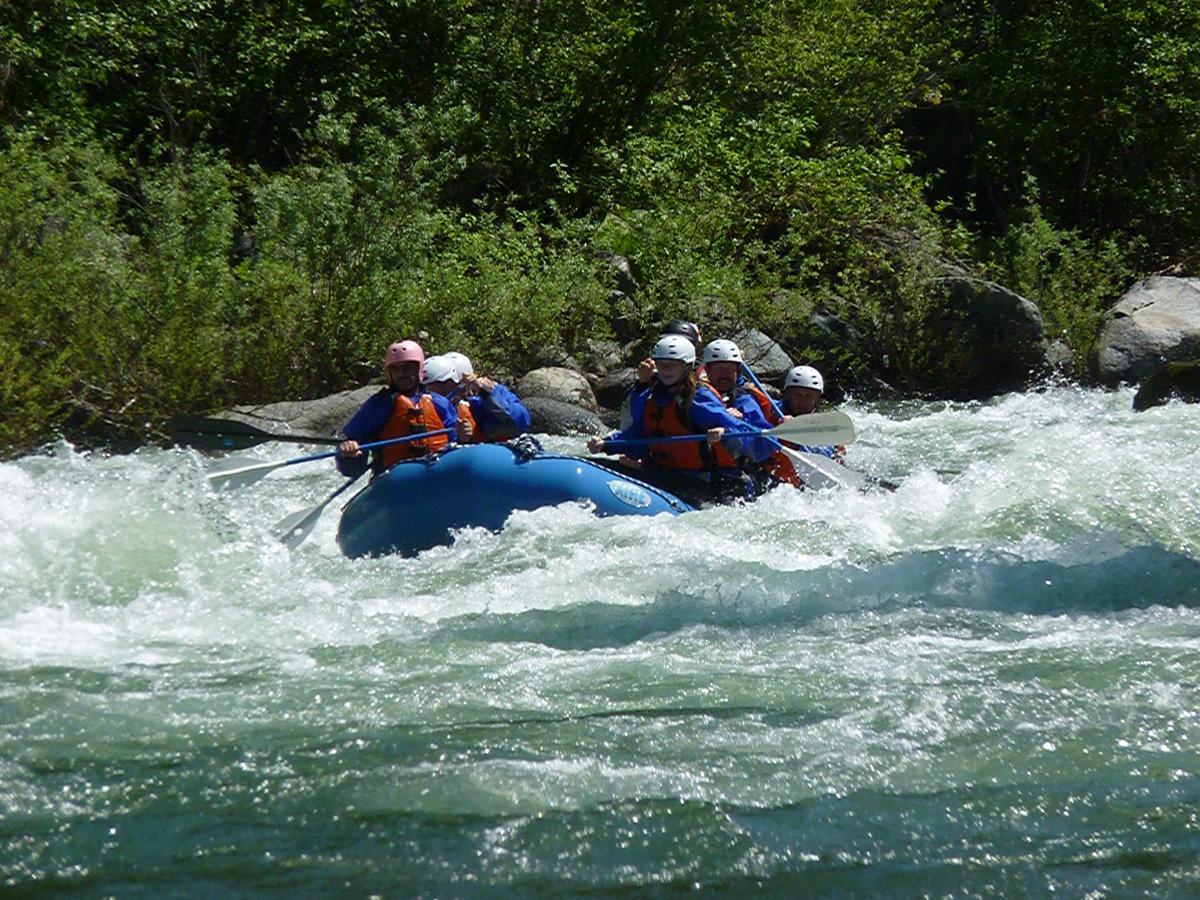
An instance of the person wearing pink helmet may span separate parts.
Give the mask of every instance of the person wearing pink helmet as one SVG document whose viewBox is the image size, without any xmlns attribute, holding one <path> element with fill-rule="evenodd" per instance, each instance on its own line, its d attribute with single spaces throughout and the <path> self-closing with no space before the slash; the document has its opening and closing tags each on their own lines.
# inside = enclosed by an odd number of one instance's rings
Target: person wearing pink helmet
<svg viewBox="0 0 1200 900">
<path fill-rule="evenodd" d="M 359 476 L 369 465 L 360 448 L 360 444 L 423 432 L 457 428 L 458 416 L 453 404 L 443 397 L 425 390 L 423 386 L 425 355 L 419 344 L 409 339 L 390 344 L 383 359 L 387 381 L 386 386 L 368 399 L 342 430 L 345 440 L 338 446 L 337 469 L 349 478 Z M 372 453 L 369 464 L 377 475 L 400 460 L 442 450 L 450 443 L 447 435 L 438 435 L 428 439 L 379 448 Z"/>
</svg>

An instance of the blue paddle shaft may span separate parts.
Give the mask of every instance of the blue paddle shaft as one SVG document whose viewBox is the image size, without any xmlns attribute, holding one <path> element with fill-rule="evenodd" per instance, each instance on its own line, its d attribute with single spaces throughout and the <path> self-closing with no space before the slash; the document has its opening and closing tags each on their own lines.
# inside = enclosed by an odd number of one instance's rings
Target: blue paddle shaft
<svg viewBox="0 0 1200 900">
<path fill-rule="evenodd" d="M 447 428 L 363 444 L 358 447 L 361 452 L 385 446 L 416 441 L 435 436 L 452 433 L 453 429 Z M 291 465 L 335 457 L 339 455 L 339 450 L 297 458 L 287 461 L 281 465 Z"/>
<path fill-rule="evenodd" d="M 753 383 L 769 400 L 777 414 L 781 416 L 785 415 L 779 403 L 772 398 L 749 366 L 743 360 L 741 367 L 745 374 L 750 378 Z"/>
</svg>

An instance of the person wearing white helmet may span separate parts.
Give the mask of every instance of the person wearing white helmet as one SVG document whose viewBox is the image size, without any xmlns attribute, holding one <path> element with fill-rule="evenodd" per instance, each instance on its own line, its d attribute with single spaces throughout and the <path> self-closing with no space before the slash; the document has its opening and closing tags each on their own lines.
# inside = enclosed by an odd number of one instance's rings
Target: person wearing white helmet
<svg viewBox="0 0 1200 900">
<path fill-rule="evenodd" d="M 733 340 L 720 339 L 707 344 L 702 356 L 709 383 L 721 396 L 727 407 L 756 427 L 768 429 L 782 421 L 782 417 L 776 410 L 769 396 L 743 376 L 744 361 L 742 352 Z"/>
<path fill-rule="evenodd" d="M 824 381 L 822 375 L 816 368 L 806 365 L 797 365 L 785 374 L 782 404 L 784 415 L 789 418 L 813 413 L 818 410 L 824 390 Z M 804 451 L 820 454 L 844 463 L 846 447 L 840 446 L 800 447 Z"/>
<path fill-rule="evenodd" d="M 458 419 L 454 406 L 445 398 L 424 390 L 422 384 L 426 363 L 424 351 L 415 341 L 405 340 L 391 344 L 384 353 L 384 364 L 387 383 L 380 391 L 368 398 L 342 430 L 345 440 L 338 446 L 337 469 L 349 478 L 359 476 L 370 465 L 377 475 L 400 460 L 442 450 L 450 443 L 446 434 L 373 450 L 369 463 L 359 448 L 361 444 L 428 431 L 456 428 Z"/>
<path fill-rule="evenodd" d="M 784 379 L 783 406 L 784 413 L 790 416 L 804 415 L 817 411 L 824 389 L 824 381 L 819 371 L 812 366 L 798 365 L 788 371 Z"/>
<path fill-rule="evenodd" d="M 476 425 L 467 398 L 456 399 L 461 393 L 462 375 L 450 353 L 426 358 L 424 371 L 423 384 L 430 393 L 439 395 L 453 403 L 459 418 L 456 433 L 459 444 L 475 443 Z"/>
<path fill-rule="evenodd" d="M 768 430 L 783 420 L 769 396 L 743 375 L 744 360 L 740 348 L 732 340 L 720 339 L 706 345 L 702 358 L 705 364 L 709 385 L 720 395 L 729 411 L 751 426 L 762 431 Z M 760 466 L 743 466 L 749 476 L 757 480 L 762 491 L 779 483 L 789 483 L 799 487 L 800 481 L 794 467 L 781 450 L 776 449 Z M 721 464 L 726 465 L 731 462 L 722 448 L 717 448 L 716 453 Z"/>
<path fill-rule="evenodd" d="M 606 442 L 652 440 L 648 445 L 635 447 L 627 456 L 642 467 L 643 476 L 652 481 L 661 473 L 684 476 L 694 482 L 702 482 L 706 499 L 723 499 L 733 496 L 746 496 L 748 481 L 736 466 L 720 466 L 714 449 L 720 443 L 733 459 L 744 456 L 756 462 L 769 457 L 774 448 L 743 422 L 728 411 L 715 391 L 697 378 L 695 345 L 681 335 L 667 335 L 659 339 L 652 350 L 655 371 L 650 385 L 632 395 L 629 425 L 603 439 L 593 438 L 587 443 L 591 452 L 607 452 Z M 652 438 L 704 435 L 705 440 L 653 443 Z"/>
<path fill-rule="evenodd" d="M 487 377 L 475 374 L 470 358 L 458 351 L 451 351 L 442 355 L 452 362 L 460 376 L 459 388 L 471 414 L 472 441 L 477 442 L 504 442 L 529 430 L 532 418 L 525 406 L 511 389 Z M 460 401 L 460 415 L 464 409 Z"/>
</svg>

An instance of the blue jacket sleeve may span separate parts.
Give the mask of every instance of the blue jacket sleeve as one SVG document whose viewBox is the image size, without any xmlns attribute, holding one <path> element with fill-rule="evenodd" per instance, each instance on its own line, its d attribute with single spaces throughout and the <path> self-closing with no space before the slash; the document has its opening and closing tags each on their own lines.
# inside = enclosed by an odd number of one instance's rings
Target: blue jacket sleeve
<svg viewBox="0 0 1200 900">
<path fill-rule="evenodd" d="M 492 441 L 504 441 L 528 431 L 531 424 L 530 414 L 513 391 L 504 385 L 496 384 L 492 390 L 473 397 L 468 401 L 473 415 L 483 431 L 485 438 Z"/>
<path fill-rule="evenodd" d="M 736 398 L 733 405 L 742 415 L 742 421 L 760 430 L 768 430 L 772 427 L 765 417 L 761 407 L 755 398 L 747 392 L 741 392 Z"/>
<path fill-rule="evenodd" d="M 459 420 L 456 403 L 448 398 L 431 392 L 429 395 L 432 399 L 435 409 L 439 415 L 445 428 L 455 429 Z M 452 432 L 449 436 L 451 443 L 456 442 L 456 435 Z"/>
<path fill-rule="evenodd" d="M 694 397 L 690 412 L 693 425 L 704 430 L 715 427 L 726 428 L 726 436 L 723 440 L 724 447 L 735 455 L 746 455 L 756 462 L 760 462 L 771 456 L 777 448 L 770 440 L 758 435 L 758 429 L 732 415 L 725 407 L 719 397 L 709 391 L 701 390 Z"/>
<path fill-rule="evenodd" d="M 646 437 L 643 425 L 646 404 L 650 396 L 651 390 L 650 386 L 637 386 L 628 396 L 622 409 L 622 427 L 606 436 L 606 440 L 615 440 L 638 439 Z M 636 447 L 623 450 L 626 455 L 634 459 L 645 459 L 649 457 L 649 447 Z"/>
<path fill-rule="evenodd" d="M 390 391 L 385 388 L 368 398 L 342 430 L 344 436 L 359 443 L 368 443 L 375 440 L 391 415 L 392 401 Z M 368 455 L 364 454 L 353 458 L 334 457 L 338 472 L 348 477 L 356 477 L 365 471 L 369 463 Z"/>
</svg>

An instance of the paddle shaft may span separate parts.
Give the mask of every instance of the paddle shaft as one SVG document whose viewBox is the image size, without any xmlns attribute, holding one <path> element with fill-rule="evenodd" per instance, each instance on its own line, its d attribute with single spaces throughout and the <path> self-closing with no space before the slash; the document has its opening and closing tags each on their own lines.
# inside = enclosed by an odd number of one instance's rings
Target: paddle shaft
<svg viewBox="0 0 1200 900">
<path fill-rule="evenodd" d="M 781 417 L 785 414 L 781 406 L 767 391 L 748 364 L 742 361 L 741 368 L 763 395 L 767 397 L 776 413 Z"/>
<path fill-rule="evenodd" d="M 310 508 L 293 513 L 276 523 L 271 530 L 274 535 L 290 549 L 296 549 L 310 534 L 325 509 L 331 502 L 357 482 L 363 473 L 349 478 L 320 503 Z"/>
<path fill-rule="evenodd" d="M 447 428 L 430 431 L 359 445 L 359 451 L 366 451 L 391 445 L 418 441 L 430 437 L 452 433 L 454 429 Z M 340 454 L 338 450 L 301 457 L 282 462 L 274 465 L 281 467 L 336 457 Z M 338 444 L 343 442 L 338 440 Z"/>
<path fill-rule="evenodd" d="M 852 443 L 855 439 L 853 424 L 845 413 L 838 411 L 831 411 L 790 418 L 769 430 L 760 433 L 777 440 L 785 439 L 795 443 L 802 443 L 814 446 L 827 446 Z M 605 441 L 605 448 L 635 447 L 663 443 L 706 440 L 707 434 L 696 434 L 649 438 L 633 438 Z M 739 432 L 727 431 L 726 437 L 739 437 Z"/>
<path fill-rule="evenodd" d="M 249 460 L 228 459 L 218 464 L 219 469 L 208 474 L 208 482 L 214 487 L 243 487 L 254 483 L 274 470 L 302 463 L 332 458 L 339 455 L 339 450 L 325 453 L 311 455 L 278 462 L 259 463 Z M 360 451 L 369 450 L 395 444 L 420 441 L 435 436 L 452 433 L 453 429 L 446 428 L 415 434 L 360 445 Z"/>
</svg>

